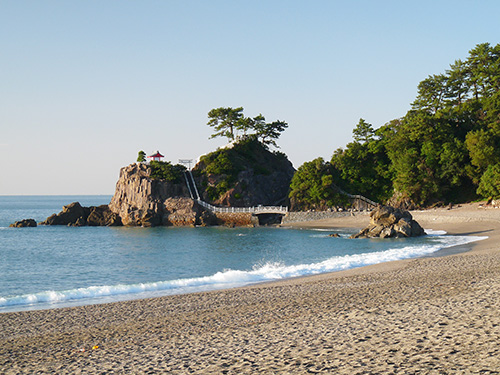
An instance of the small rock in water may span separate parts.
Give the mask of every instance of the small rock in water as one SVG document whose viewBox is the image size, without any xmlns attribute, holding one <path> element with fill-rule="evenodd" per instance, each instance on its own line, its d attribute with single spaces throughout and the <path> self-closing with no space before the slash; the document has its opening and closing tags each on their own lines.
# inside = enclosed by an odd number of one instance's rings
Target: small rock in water
<svg viewBox="0 0 500 375">
<path fill-rule="evenodd" d="M 20 221 L 16 221 L 15 223 L 9 225 L 9 227 L 15 227 L 19 228 L 24 227 L 37 227 L 37 224 L 35 220 L 33 219 L 24 219 Z"/>
<path fill-rule="evenodd" d="M 330 237 L 340 238 L 339 237 L 341 236 L 337 233 L 333 233 L 328 235 Z"/>
</svg>

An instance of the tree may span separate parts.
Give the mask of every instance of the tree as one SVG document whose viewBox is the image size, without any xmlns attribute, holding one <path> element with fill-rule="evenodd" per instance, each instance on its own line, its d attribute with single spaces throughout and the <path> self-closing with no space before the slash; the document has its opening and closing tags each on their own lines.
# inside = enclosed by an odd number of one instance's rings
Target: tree
<svg viewBox="0 0 500 375">
<path fill-rule="evenodd" d="M 265 123 L 265 118 L 261 114 L 254 119 L 253 127 L 256 133 L 255 133 L 262 143 L 267 146 L 272 145 L 278 147 L 275 140 L 279 138 L 281 134 L 288 126 L 286 122 L 278 120 L 271 123 Z"/>
<path fill-rule="evenodd" d="M 306 162 L 298 168 L 293 177 L 290 186 L 290 191 L 289 196 L 291 200 L 292 209 L 324 209 L 336 205 L 345 203 L 345 197 L 340 193 L 338 188 L 334 184 L 335 177 L 333 172 L 335 172 L 330 163 L 325 163 L 322 158 L 318 158 L 310 162 Z"/>
<path fill-rule="evenodd" d="M 447 89 L 445 93 L 445 99 L 447 99 L 447 105 L 461 105 L 467 98 L 468 93 L 470 89 L 469 84 L 467 80 L 467 71 L 468 69 L 467 64 L 460 60 L 456 60 L 454 64 L 450 65 L 450 70 L 446 70 L 446 85 Z"/>
<path fill-rule="evenodd" d="M 207 124 L 215 129 L 216 132 L 209 138 L 215 138 L 221 136 L 227 137 L 230 141 L 234 140 L 236 135 L 235 132 L 239 127 L 244 126 L 242 121 L 243 117 L 243 107 L 239 107 L 234 109 L 230 107 L 226 108 L 222 107 L 210 110 L 208 116 L 209 120 Z"/>
<path fill-rule="evenodd" d="M 499 174 L 495 166 L 500 165 L 500 44 L 493 47 L 484 42 L 471 50 L 467 59 L 455 61 L 445 73 L 431 75 L 418 84 L 418 94 L 410 109 L 404 117 L 393 121 L 375 131 L 362 118 L 353 131 L 354 142 L 335 152 L 331 162 L 341 177 L 335 182 L 346 191 L 367 196 L 378 201 L 392 191 L 397 196 L 408 198 L 416 204 L 423 206 L 439 202 L 461 202 L 477 198 L 477 194 L 494 196 Z"/>
<path fill-rule="evenodd" d="M 418 86 L 418 95 L 416 99 L 412 104 L 414 109 L 425 110 L 434 113 L 443 107 L 443 100 L 446 94 L 446 81 L 447 79 L 445 75 L 441 74 L 439 75 L 433 75 L 420 82 Z"/>
<path fill-rule="evenodd" d="M 500 54 L 500 44 L 492 48 L 489 43 L 483 43 L 478 45 L 469 52 L 469 57 L 467 61 L 469 68 L 469 79 L 473 88 L 474 97 L 477 101 L 481 97 L 489 96 L 500 89 L 500 68 L 499 64 Z"/>
<path fill-rule="evenodd" d="M 353 130 L 353 137 L 355 141 L 356 142 L 361 143 L 365 143 L 370 141 L 374 139 L 375 132 L 371 124 L 367 123 L 364 119 L 361 118 L 356 126 Z"/>
<path fill-rule="evenodd" d="M 360 119 L 353 131 L 354 142 L 349 143 L 344 150 L 341 148 L 335 151 L 332 157 L 331 163 L 338 173 L 340 178 L 337 182 L 344 190 L 352 194 L 359 194 L 371 199 L 382 202 L 388 199 L 392 192 L 392 184 L 390 167 L 390 163 L 385 146 L 384 131 L 376 132 L 373 128 L 371 124 L 367 123 L 364 119 Z"/>
<path fill-rule="evenodd" d="M 145 162 L 146 160 L 146 153 L 142 150 L 138 152 L 138 155 L 137 162 Z"/>
<path fill-rule="evenodd" d="M 492 132 L 481 128 L 480 130 L 469 132 L 466 137 L 466 144 L 470 154 L 472 164 L 478 167 L 482 170 L 485 170 L 490 164 L 494 164 L 500 161 L 500 149 L 497 138 L 493 136 Z"/>
<path fill-rule="evenodd" d="M 265 117 L 261 114 L 253 118 L 243 116 L 243 107 L 239 107 L 234 109 L 229 107 L 227 108 L 220 107 L 212 110 L 208 113 L 209 121 L 207 125 L 215 128 L 215 132 L 210 138 L 225 136 L 231 141 L 237 138 L 237 131 L 241 131 L 245 135 L 253 135 L 257 137 L 261 143 L 267 146 L 272 145 L 277 147 L 276 140 L 288 126 L 286 122 L 278 120 L 271 123 L 265 123 Z M 248 133 L 253 131 L 253 133 Z"/>
<path fill-rule="evenodd" d="M 500 164 L 496 164 L 494 165 L 489 165 L 486 171 L 481 178 L 481 180 L 478 189 L 478 194 L 479 194 L 486 198 L 491 198 L 496 199 L 500 198 Z"/>
</svg>

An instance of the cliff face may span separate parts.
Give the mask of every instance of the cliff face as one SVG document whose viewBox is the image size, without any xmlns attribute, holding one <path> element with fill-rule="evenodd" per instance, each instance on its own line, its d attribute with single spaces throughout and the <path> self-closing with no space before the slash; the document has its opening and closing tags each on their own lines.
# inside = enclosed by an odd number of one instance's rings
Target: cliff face
<svg viewBox="0 0 500 375">
<path fill-rule="evenodd" d="M 109 205 L 111 211 L 121 217 L 123 225 L 145 226 L 172 225 L 177 226 L 210 224 L 210 217 L 190 198 L 186 184 L 181 181 L 177 182 L 171 182 L 151 177 L 151 168 L 144 164 L 139 163 L 130 165 L 121 169 L 119 179 L 116 185 L 115 193 Z"/>
</svg>

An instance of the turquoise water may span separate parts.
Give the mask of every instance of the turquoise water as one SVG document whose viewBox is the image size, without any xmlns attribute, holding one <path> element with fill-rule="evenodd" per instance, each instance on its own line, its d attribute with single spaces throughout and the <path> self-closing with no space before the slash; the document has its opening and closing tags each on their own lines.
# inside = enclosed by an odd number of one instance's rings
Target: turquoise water
<svg viewBox="0 0 500 375">
<path fill-rule="evenodd" d="M 393 260 L 427 255 L 446 247 L 467 243 L 480 238 L 446 235 L 437 232 L 423 238 L 386 240 L 347 239 L 355 231 L 351 229 L 334 230 L 342 236 L 338 238 L 327 237 L 333 231 L 262 227 L 258 228 L 227 228 L 223 227 L 191 228 L 72 227 L 60 226 L 40 226 L 36 228 L 8 228 L 9 223 L 29 217 L 39 221 L 62 209 L 62 205 L 77 201 L 84 205 L 97 205 L 109 203 L 111 196 L 2 196 L 0 200 L 0 312 L 89 304 L 232 287 L 252 283 L 340 270 Z"/>
</svg>

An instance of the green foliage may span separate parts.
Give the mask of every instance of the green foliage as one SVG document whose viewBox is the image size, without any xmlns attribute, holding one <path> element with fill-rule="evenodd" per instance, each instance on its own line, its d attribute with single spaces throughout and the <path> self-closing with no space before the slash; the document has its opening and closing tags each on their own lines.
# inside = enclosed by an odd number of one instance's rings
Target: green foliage
<svg viewBox="0 0 500 375">
<path fill-rule="evenodd" d="M 291 182 L 289 195 L 293 209 L 303 210 L 310 209 L 323 209 L 337 205 L 342 205 L 345 201 L 345 197 L 340 193 L 338 188 L 334 184 L 334 169 L 330 163 L 325 163 L 322 158 L 318 158 L 310 162 L 307 162 L 300 166 L 294 175 Z"/>
<path fill-rule="evenodd" d="M 145 162 L 146 160 L 146 153 L 142 150 L 138 152 L 138 155 L 137 162 Z"/>
<path fill-rule="evenodd" d="M 149 165 L 152 171 L 150 176 L 155 179 L 159 179 L 168 181 L 173 183 L 177 183 L 182 182 L 182 178 L 183 174 L 186 170 L 185 166 L 177 164 L 173 166 L 170 162 L 154 161 L 150 161 Z"/>
<path fill-rule="evenodd" d="M 418 85 L 418 95 L 406 115 L 390 122 L 376 130 L 365 119 L 360 119 L 353 131 L 353 141 L 343 149 L 336 150 L 329 164 L 318 158 L 301 166 L 292 180 L 290 196 L 295 208 L 316 209 L 336 204 L 342 199 L 338 194 L 338 187 L 352 194 L 360 194 L 376 201 L 384 202 L 394 194 L 410 199 L 418 205 L 424 206 L 439 202 L 459 202 L 478 198 L 476 193 L 486 197 L 498 197 L 498 189 L 500 157 L 500 45 L 493 46 L 484 42 L 474 47 L 466 59 L 454 61 L 444 73 L 430 75 Z M 215 153 L 206 159 L 206 163 L 213 163 L 208 170 L 214 173 L 218 172 L 225 184 L 214 187 L 214 196 L 222 192 L 222 187 L 231 185 L 243 168 L 239 160 L 244 157 L 254 164 L 255 173 L 266 174 L 266 161 L 255 160 L 252 147 L 277 146 L 275 141 L 288 126 L 284 121 L 267 122 L 262 114 L 252 118 L 244 117 L 242 107 L 234 109 L 222 108 L 211 111 L 209 125 L 215 127 L 216 133 L 212 136 L 226 136 L 232 140 L 237 139 L 237 131 L 246 135 L 236 148 L 223 150 L 225 157 Z"/>
<path fill-rule="evenodd" d="M 385 146 L 385 138 L 375 139 L 375 132 L 372 130 L 368 132 L 363 131 L 363 137 L 358 132 L 357 139 L 364 142 L 353 142 L 348 144 L 345 149 L 338 149 L 332 157 L 331 163 L 337 171 L 339 175 L 337 182 L 344 190 L 353 194 L 359 194 L 376 201 L 382 202 L 388 199 L 392 193 L 392 175 L 390 165 Z"/>
<path fill-rule="evenodd" d="M 493 165 L 489 165 L 485 172 L 481 178 L 480 183 L 478 189 L 478 194 L 486 198 L 500 199 L 500 163 Z"/>
<path fill-rule="evenodd" d="M 477 46 L 469 52 L 469 57 L 464 61 L 458 60 L 443 74 L 430 76 L 419 84 L 417 97 L 411 110 L 401 119 L 392 123 L 387 139 L 386 146 L 394 175 L 393 184 L 395 190 L 410 198 L 419 205 L 426 205 L 439 201 L 461 201 L 473 199 L 480 180 L 489 167 L 500 162 L 500 96 L 498 92 L 500 85 L 500 45 L 493 47 L 485 43 Z"/>
<path fill-rule="evenodd" d="M 468 199 L 474 190 L 470 174 L 470 168 L 466 168 L 470 161 L 465 144 L 465 133 L 460 123 L 448 117 L 449 113 L 438 112 L 437 114 L 432 114 L 426 111 L 411 111 L 396 125 L 396 132 L 387 141 L 386 147 L 394 175 L 393 184 L 395 190 L 410 198 L 418 205 L 426 205 L 439 201 L 459 201 Z"/>
<path fill-rule="evenodd" d="M 470 132 L 466 135 L 466 144 L 469 151 L 472 165 L 478 167 L 482 170 L 484 170 L 492 163 L 500 162 L 500 149 L 497 137 L 490 131 L 485 128 Z"/>
<path fill-rule="evenodd" d="M 202 183 L 208 185 L 206 190 L 210 200 L 214 201 L 218 199 L 230 189 L 234 187 L 238 179 L 239 174 L 246 170 L 251 170 L 254 175 L 269 175 L 272 171 L 280 168 L 280 163 L 289 162 L 285 154 L 279 154 L 277 159 L 275 154 L 268 151 L 265 145 L 258 141 L 256 135 L 251 135 L 242 139 L 230 148 L 221 148 L 216 151 L 201 157 L 200 162 L 204 167 Z M 197 171 L 193 173 L 202 173 Z M 211 181 L 210 185 L 207 180 Z"/>
<path fill-rule="evenodd" d="M 253 169 L 255 174 L 266 174 L 270 171 L 264 166 L 269 162 L 272 162 L 271 158 L 263 158 L 267 153 L 266 147 L 253 136 L 248 136 L 240 141 L 231 148 L 222 148 L 204 156 L 199 160 L 206 165 L 205 172 L 208 174 L 214 174 L 219 175 L 224 174 L 236 177 L 238 173 L 248 168 Z M 285 154 L 284 159 L 287 159 Z"/>
<path fill-rule="evenodd" d="M 255 131 L 255 133 L 262 143 L 266 145 L 272 145 L 278 147 L 275 141 L 288 126 L 287 122 L 277 120 L 271 123 L 264 123 L 265 119 L 262 115 L 258 115 L 261 117 L 261 121 L 255 121 L 253 128 Z"/>
<path fill-rule="evenodd" d="M 221 151 L 215 153 L 210 161 L 207 165 L 206 170 L 207 173 L 220 175 L 221 174 L 231 175 L 235 173 L 235 168 L 229 158 L 228 153 Z"/>
<path fill-rule="evenodd" d="M 499 63 L 500 55 L 500 45 L 490 46 L 488 42 L 478 45 L 469 52 L 469 58 L 465 61 L 457 60 L 454 64 L 450 65 L 450 69 L 444 74 L 432 75 L 421 82 L 418 87 L 418 95 L 413 105 L 414 110 L 423 110 L 431 113 L 435 113 L 443 109 L 461 105 L 461 104 L 471 100 L 477 101 L 491 96 L 500 90 L 500 67 Z"/>
<path fill-rule="evenodd" d="M 208 116 L 209 120 L 207 124 L 215 129 L 215 133 L 210 137 L 213 138 L 221 136 L 226 137 L 230 140 L 235 140 L 235 130 L 239 127 L 246 127 L 245 121 L 243 119 L 243 107 L 239 107 L 234 109 L 230 107 L 225 108 L 222 107 L 210 110 Z"/>
<path fill-rule="evenodd" d="M 210 137 L 213 138 L 221 136 L 226 137 L 231 141 L 236 140 L 238 131 L 243 132 L 243 139 L 249 136 L 256 136 L 263 144 L 267 146 L 271 145 L 277 147 L 276 141 L 284 130 L 288 127 L 287 123 L 279 120 L 269 123 L 265 123 L 265 117 L 261 114 L 253 118 L 243 117 L 243 107 L 239 107 L 234 109 L 230 107 L 212 109 L 208 114 L 209 120 L 207 124 L 215 129 L 215 133 Z"/>
<path fill-rule="evenodd" d="M 375 135 L 375 132 L 371 124 L 367 123 L 364 119 L 360 119 L 358 123 L 354 129 L 353 130 L 353 137 L 355 141 L 356 142 L 360 143 L 364 143 L 369 142 L 373 140 Z"/>
<path fill-rule="evenodd" d="M 330 163 L 335 170 L 323 171 L 326 181 L 333 175 L 335 185 L 353 194 L 360 194 L 376 201 L 385 202 L 395 191 L 400 196 L 410 198 L 415 204 L 424 206 L 437 202 L 459 202 L 476 198 L 476 191 L 484 196 L 496 194 L 494 188 L 495 165 L 500 165 L 500 44 L 494 47 L 485 42 L 470 50 L 468 59 L 455 61 L 444 73 L 431 75 L 418 84 L 418 94 L 409 112 L 403 117 L 390 122 L 376 130 L 362 118 L 353 130 L 353 141 L 344 148 L 334 152 Z M 309 172 L 312 186 L 306 186 L 306 182 L 297 180 L 294 187 L 294 196 L 311 205 L 317 204 L 313 198 L 321 196 L 319 178 L 311 173 L 311 165 L 303 165 Z M 297 179 L 303 174 L 302 170 Z"/>
</svg>

